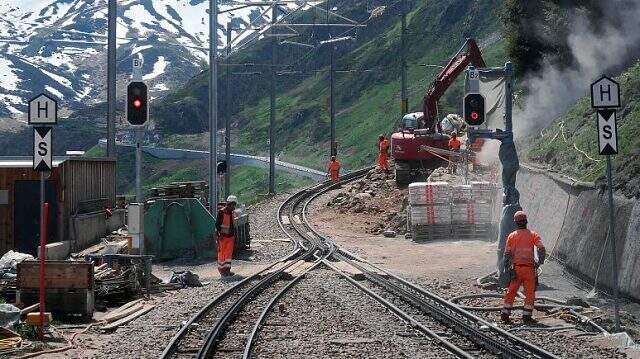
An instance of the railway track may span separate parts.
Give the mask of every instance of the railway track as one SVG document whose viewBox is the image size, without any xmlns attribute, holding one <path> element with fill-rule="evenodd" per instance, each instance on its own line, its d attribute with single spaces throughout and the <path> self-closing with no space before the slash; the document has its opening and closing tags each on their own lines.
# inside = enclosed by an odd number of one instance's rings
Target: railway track
<svg viewBox="0 0 640 359">
<path fill-rule="evenodd" d="M 304 279 L 305 274 L 320 266 L 331 269 L 373 298 L 409 324 L 425 337 L 434 342 L 456 357 L 463 358 L 489 357 L 512 358 L 557 358 L 553 354 L 495 326 L 424 289 L 388 272 L 345 250 L 315 231 L 308 221 L 308 206 L 314 199 L 338 185 L 326 182 L 296 193 L 284 202 L 278 210 L 278 221 L 282 230 L 293 240 L 294 248 L 287 256 L 230 288 L 211 301 L 183 326 L 163 352 L 161 358 L 212 358 L 251 358 L 256 340 L 268 314 L 288 290 Z M 364 169 L 344 176 L 339 184 L 346 183 L 364 176 L 370 169 Z"/>
<path fill-rule="evenodd" d="M 295 273 L 297 278 L 302 278 L 304 274 L 316 267 L 326 256 L 336 251 L 330 242 L 325 242 L 319 237 L 305 230 L 305 212 L 307 204 L 318 195 L 332 189 L 336 184 L 325 182 L 296 193 L 285 201 L 278 210 L 278 217 L 281 228 L 293 239 L 294 249 L 287 256 L 271 264 L 264 269 L 242 280 L 213 299 L 189 320 L 170 341 L 163 352 L 160 358 L 210 358 L 215 352 L 217 357 L 238 357 L 238 353 L 250 352 L 238 343 L 251 338 L 259 328 L 265 312 L 276 302 L 269 299 L 281 296 L 286 290 L 296 283 L 298 279 L 286 283 L 280 280 L 288 273 Z M 366 170 L 360 170 L 345 176 L 341 182 L 347 182 L 364 174 Z M 242 333 L 239 335 L 226 335 L 230 333 Z M 257 324 L 253 325 L 254 320 Z"/>
</svg>

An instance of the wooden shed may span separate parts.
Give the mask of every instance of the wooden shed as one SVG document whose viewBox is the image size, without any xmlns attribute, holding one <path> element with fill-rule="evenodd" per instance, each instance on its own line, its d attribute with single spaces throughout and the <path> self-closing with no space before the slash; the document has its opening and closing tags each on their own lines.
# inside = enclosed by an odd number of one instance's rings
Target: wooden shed
<svg viewBox="0 0 640 359">
<path fill-rule="evenodd" d="M 54 157 L 53 168 L 45 183 L 45 199 L 49 204 L 48 243 L 71 240 L 70 225 L 70 218 L 79 213 L 91 203 L 95 206 L 114 208 L 116 193 L 116 162 L 112 160 L 77 157 Z M 10 249 L 35 255 L 39 241 L 39 211 L 40 191 L 39 174 L 32 169 L 32 157 L 0 157 L 0 253 L 4 253 Z M 71 244 L 72 248 L 78 246 L 74 239 Z"/>
</svg>

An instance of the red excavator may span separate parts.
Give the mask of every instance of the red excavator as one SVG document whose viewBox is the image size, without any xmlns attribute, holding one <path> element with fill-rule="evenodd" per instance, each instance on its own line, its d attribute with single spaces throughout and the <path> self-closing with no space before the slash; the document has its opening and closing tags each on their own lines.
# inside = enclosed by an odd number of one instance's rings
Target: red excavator
<svg viewBox="0 0 640 359">
<path fill-rule="evenodd" d="M 424 149 L 430 147 L 448 150 L 449 135 L 443 133 L 438 118 L 437 103 L 439 99 L 452 84 L 461 72 L 470 64 L 476 67 L 485 67 L 485 63 L 482 57 L 480 49 L 474 39 L 468 39 L 459 51 L 447 64 L 432 83 L 424 99 L 422 112 L 408 114 L 403 117 L 400 129 L 391 136 L 392 155 L 395 162 L 395 172 L 396 182 L 401 185 L 409 184 L 422 172 L 436 168 L 442 164 L 442 159 L 432 152 Z"/>
</svg>

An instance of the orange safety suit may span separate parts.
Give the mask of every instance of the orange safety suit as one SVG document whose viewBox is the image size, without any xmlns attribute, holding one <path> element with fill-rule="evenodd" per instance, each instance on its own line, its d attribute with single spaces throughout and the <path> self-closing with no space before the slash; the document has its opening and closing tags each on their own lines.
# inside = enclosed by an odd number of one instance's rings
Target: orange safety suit
<svg viewBox="0 0 640 359">
<path fill-rule="evenodd" d="M 335 160 L 331 160 L 328 164 L 328 169 L 329 175 L 332 181 L 336 181 L 339 180 L 339 176 L 341 165 L 339 161 Z"/>
<path fill-rule="evenodd" d="M 221 275 L 228 274 L 231 270 L 231 264 L 233 255 L 235 240 L 235 231 L 233 214 L 233 210 L 226 208 L 222 208 L 218 213 L 216 224 L 218 234 L 217 239 L 218 248 L 217 253 L 217 263 L 218 269 Z"/>
<path fill-rule="evenodd" d="M 379 142 L 379 147 L 378 164 L 380 169 L 383 170 L 387 170 L 389 169 L 388 164 L 388 158 L 389 142 L 386 138 Z"/>
<path fill-rule="evenodd" d="M 531 317 L 534 308 L 536 284 L 536 265 L 534 255 L 534 247 L 538 247 L 539 250 L 545 250 L 540 237 L 535 231 L 527 229 L 518 229 L 511 233 L 507 239 L 505 251 L 505 257 L 509 256 L 515 272 L 515 277 L 511 280 L 504 298 L 503 314 L 509 315 L 518 291 L 522 284 L 524 287 L 525 300 L 524 303 L 523 316 Z"/>
<path fill-rule="evenodd" d="M 449 140 L 448 145 L 451 150 L 455 151 L 459 151 L 461 147 L 462 143 L 461 141 L 456 138 L 453 138 Z"/>
</svg>

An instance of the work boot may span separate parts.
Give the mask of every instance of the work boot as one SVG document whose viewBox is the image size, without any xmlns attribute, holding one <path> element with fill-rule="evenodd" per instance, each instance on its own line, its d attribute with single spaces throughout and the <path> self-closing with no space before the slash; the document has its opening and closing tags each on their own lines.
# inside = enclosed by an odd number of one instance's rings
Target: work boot
<svg viewBox="0 0 640 359">
<path fill-rule="evenodd" d="M 506 324 L 510 324 L 511 322 L 509 315 L 510 314 L 502 313 L 501 314 L 501 321 Z"/>
<path fill-rule="evenodd" d="M 531 315 L 523 315 L 522 320 L 525 324 L 531 324 L 536 323 L 536 320 L 533 319 Z"/>
</svg>

